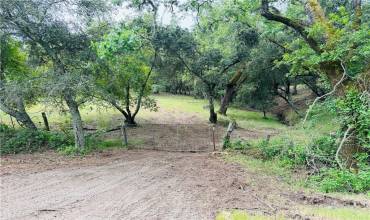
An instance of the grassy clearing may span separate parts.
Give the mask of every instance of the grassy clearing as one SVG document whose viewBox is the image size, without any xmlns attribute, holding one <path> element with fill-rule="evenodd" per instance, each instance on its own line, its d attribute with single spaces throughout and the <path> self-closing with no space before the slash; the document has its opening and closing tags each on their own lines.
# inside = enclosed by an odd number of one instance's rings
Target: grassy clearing
<svg viewBox="0 0 370 220">
<path fill-rule="evenodd" d="M 227 121 L 231 118 L 236 120 L 239 126 L 248 129 L 283 129 L 286 127 L 277 120 L 274 116 L 270 115 L 265 119 L 263 118 L 263 114 L 259 112 L 244 110 L 231 107 L 228 110 L 228 116 L 226 117 L 219 114 L 219 120 L 221 123 Z M 195 113 L 207 121 L 209 114 L 208 109 L 205 107 L 208 103 L 208 101 L 203 99 L 195 99 L 189 96 L 169 95 L 159 95 L 155 96 L 159 107 L 168 110 L 172 111 L 176 111 L 188 113 Z M 220 106 L 216 103 L 216 110 Z"/>
<path fill-rule="evenodd" d="M 162 94 L 153 96 L 157 101 L 159 108 L 167 112 L 175 112 L 178 114 L 184 113 L 195 114 L 203 119 L 203 123 L 208 121 L 208 110 L 205 106 L 208 104 L 207 100 L 202 99 L 198 99 L 188 96 Z M 258 112 L 243 110 L 234 108 L 230 108 L 228 112 L 228 117 L 223 116 L 219 116 L 220 123 L 228 121 L 230 117 L 237 120 L 239 126 L 248 129 L 256 130 L 261 129 L 278 129 L 283 130 L 286 126 L 282 125 L 276 118 L 270 115 L 264 120 L 262 113 Z M 96 126 L 99 129 L 105 129 L 117 126 L 117 119 L 122 118 L 122 115 L 115 109 L 111 107 L 104 107 L 92 104 L 87 104 L 80 109 L 83 121 L 87 124 Z M 28 112 L 31 117 L 39 127 L 43 127 L 41 113 L 46 111 L 51 128 L 57 126 L 60 127 L 70 125 L 70 120 L 68 112 L 59 110 L 51 107 L 40 104 L 29 107 Z M 149 118 L 155 118 L 157 113 L 142 109 L 138 115 L 138 120 L 145 120 Z M 1 112 L 0 113 L 0 118 L 3 123 L 11 125 L 10 117 Z M 216 104 L 216 109 L 219 107 Z"/>
<path fill-rule="evenodd" d="M 294 181 L 291 177 L 291 172 L 287 169 L 282 166 L 279 165 L 279 161 L 264 161 L 254 158 L 250 156 L 238 153 L 232 152 L 226 155 L 225 154 L 224 159 L 229 162 L 235 162 L 248 169 L 260 174 L 261 175 L 273 175 L 278 176 L 283 179 L 287 181 Z"/>
</svg>

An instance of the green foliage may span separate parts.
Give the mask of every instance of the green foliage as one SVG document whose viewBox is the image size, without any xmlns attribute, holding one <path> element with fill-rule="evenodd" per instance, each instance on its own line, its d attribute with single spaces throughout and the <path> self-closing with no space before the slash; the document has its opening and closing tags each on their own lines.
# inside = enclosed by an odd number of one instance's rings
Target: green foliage
<svg viewBox="0 0 370 220">
<path fill-rule="evenodd" d="M 331 12 L 328 17 L 329 24 L 333 26 L 330 30 L 323 23 L 317 22 L 309 28 L 309 36 L 313 37 L 319 43 L 323 52 L 319 54 L 314 52 L 302 39 L 295 39 L 288 44 L 288 48 L 292 51 L 285 53 L 281 63 L 289 64 L 291 66 L 290 71 L 293 74 L 300 74 L 301 72 L 312 71 L 319 71 L 319 65 L 326 62 L 336 62 L 341 61 L 345 63 L 348 69 L 347 74 L 353 77 L 357 76 L 361 73 L 366 70 L 369 59 L 370 50 L 369 43 L 370 41 L 368 37 L 370 32 L 369 21 L 365 19 L 358 28 L 354 28 L 354 20 L 352 19 L 353 15 L 343 6 L 336 6 L 336 10 Z M 326 41 L 323 39 L 330 38 Z"/>
<path fill-rule="evenodd" d="M 352 127 L 356 132 L 356 136 L 362 147 L 370 149 L 370 96 L 366 93 L 360 93 L 355 90 L 351 90 L 346 93 L 345 97 L 338 99 L 335 107 L 339 117 L 340 122 L 343 127 Z"/>
<path fill-rule="evenodd" d="M 92 44 L 96 50 L 98 55 L 102 58 L 107 58 L 105 57 L 111 58 L 117 55 L 125 55 L 136 50 L 140 47 L 141 43 L 139 38 L 133 30 L 123 27 L 122 28 L 112 31 L 108 34 L 104 36 L 102 41 L 98 42 Z"/>
<path fill-rule="evenodd" d="M 302 141 L 297 137 L 289 135 L 280 135 L 276 137 L 272 137 L 269 141 L 265 140 L 253 141 L 242 141 L 238 140 L 234 141 L 229 144 L 229 149 L 239 150 L 244 154 L 252 156 L 256 158 L 261 159 L 267 163 L 272 162 L 284 168 L 293 169 L 299 169 L 303 168 L 307 170 L 309 177 L 306 183 L 307 186 L 314 187 L 325 192 L 352 192 L 357 193 L 369 191 L 370 172 L 369 159 L 369 154 L 365 151 L 353 157 L 357 162 L 357 168 L 353 170 L 341 170 L 338 165 L 335 156 L 338 146 L 338 141 L 341 137 L 341 133 L 337 132 L 336 134 L 324 135 L 321 133 L 310 140 Z M 306 133 L 310 130 L 317 130 L 316 124 L 321 124 L 323 121 L 322 117 L 315 116 L 310 119 L 309 124 L 312 123 L 309 128 L 304 129 Z M 329 107 L 336 111 L 336 102 L 328 100 L 328 104 L 319 105 L 320 112 L 327 112 Z"/>
<path fill-rule="evenodd" d="M 95 134 L 95 135 L 87 137 L 86 144 L 85 148 L 81 149 L 82 148 L 76 148 L 75 146 L 69 145 L 64 146 L 57 149 L 58 152 L 64 155 L 73 156 L 79 155 L 82 156 L 86 155 L 93 152 L 107 150 L 105 149 L 118 148 L 124 148 L 128 147 L 122 145 L 122 140 L 120 139 L 104 139 L 99 135 L 101 134 Z"/>
<path fill-rule="evenodd" d="M 24 129 L 12 129 L 5 125 L 0 125 L 0 136 L 2 140 L 0 150 L 0 154 L 9 154 L 26 153 L 30 153 L 38 151 L 42 151 L 50 149 L 54 150 L 58 148 L 68 146 L 73 144 L 73 141 L 70 137 L 60 133 L 43 131 L 39 131 Z"/>
<path fill-rule="evenodd" d="M 153 84 L 152 87 L 152 93 L 155 94 L 159 94 L 160 92 L 164 92 L 164 86 L 156 84 Z"/>
<path fill-rule="evenodd" d="M 365 192 L 370 190 L 370 167 L 366 170 L 361 170 L 357 173 L 347 170 L 342 170 L 331 168 L 324 170 L 317 175 L 311 177 L 310 184 L 317 186 L 324 192 L 354 192 L 356 193 L 361 192 Z"/>
</svg>

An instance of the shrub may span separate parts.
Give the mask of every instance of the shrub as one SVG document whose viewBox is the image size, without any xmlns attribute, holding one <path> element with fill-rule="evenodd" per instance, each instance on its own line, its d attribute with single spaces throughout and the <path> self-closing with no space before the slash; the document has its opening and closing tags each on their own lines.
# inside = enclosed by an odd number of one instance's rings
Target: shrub
<svg viewBox="0 0 370 220">
<path fill-rule="evenodd" d="M 323 167 L 337 167 L 337 164 L 335 160 L 335 156 L 337 148 L 336 139 L 334 136 L 323 136 L 313 140 L 308 146 L 306 149 L 308 151 L 307 154 L 307 166 L 315 170 L 318 170 Z"/>
<path fill-rule="evenodd" d="M 357 173 L 352 172 L 349 170 L 341 170 L 333 168 L 329 168 L 322 171 L 317 175 L 312 176 L 310 179 L 310 184 L 318 186 L 322 191 L 327 192 L 354 192 L 356 193 L 361 192 L 365 192 L 370 190 L 370 169 L 361 170 Z"/>
<path fill-rule="evenodd" d="M 113 139 L 103 140 L 101 136 L 102 134 L 101 132 L 97 132 L 86 137 L 86 145 L 83 149 L 77 148 L 74 146 L 64 146 L 57 149 L 58 152 L 62 154 L 70 156 L 71 155 L 85 155 L 95 151 L 99 151 L 110 148 L 120 148 L 122 147 L 122 140 L 120 139 Z"/>
<path fill-rule="evenodd" d="M 51 149 L 56 149 L 59 147 L 65 146 L 73 144 L 73 139 L 63 134 L 52 132 L 34 130 L 24 129 L 12 129 L 5 125 L 0 125 L 0 135 L 2 142 L 0 148 L 0 154 L 6 154 L 29 153 Z"/>
</svg>

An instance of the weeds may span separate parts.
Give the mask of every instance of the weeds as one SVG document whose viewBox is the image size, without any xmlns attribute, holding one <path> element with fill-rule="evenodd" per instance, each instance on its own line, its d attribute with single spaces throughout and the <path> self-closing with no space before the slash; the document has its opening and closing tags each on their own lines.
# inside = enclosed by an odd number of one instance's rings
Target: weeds
<svg viewBox="0 0 370 220">
<path fill-rule="evenodd" d="M 61 147 L 65 147 L 73 144 L 73 140 L 70 136 L 60 133 L 44 131 L 39 131 L 24 129 L 16 129 L 10 128 L 5 125 L 0 125 L 0 133 L 1 141 L 0 152 L 2 155 L 5 154 L 30 153 L 38 151 L 43 151 L 48 149 L 52 149 L 54 150 Z"/>
</svg>

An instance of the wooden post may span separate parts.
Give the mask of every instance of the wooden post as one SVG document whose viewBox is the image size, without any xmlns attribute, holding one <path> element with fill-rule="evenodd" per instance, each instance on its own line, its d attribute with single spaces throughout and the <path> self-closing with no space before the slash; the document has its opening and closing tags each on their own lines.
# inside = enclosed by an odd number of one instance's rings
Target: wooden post
<svg viewBox="0 0 370 220">
<path fill-rule="evenodd" d="M 213 147 L 214 151 L 216 151 L 215 138 L 215 124 L 213 124 L 212 129 L 213 143 Z"/>
<path fill-rule="evenodd" d="M 232 133 L 236 125 L 236 122 L 233 120 L 229 122 L 228 128 L 225 136 L 224 139 L 223 149 L 224 149 L 228 146 L 225 145 L 228 144 L 230 140 L 231 133 Z"/>
<path fill-rule="evenodd" d="M 46 131 L 50 131 L 50 129 L 47 117 L 45 112 L 42 112 L 42 116 L 45 128 Z"/>
<path fill-rule="evenodd" d="M 122 142 L 123 146 L 128 146 L 127 134 L 126 130 L 126 126 L 124 122 L 122 124 L 121 130 L 122 138 L 123 138 Z"/>
</svg>

